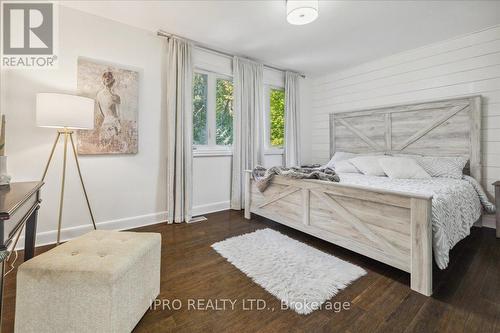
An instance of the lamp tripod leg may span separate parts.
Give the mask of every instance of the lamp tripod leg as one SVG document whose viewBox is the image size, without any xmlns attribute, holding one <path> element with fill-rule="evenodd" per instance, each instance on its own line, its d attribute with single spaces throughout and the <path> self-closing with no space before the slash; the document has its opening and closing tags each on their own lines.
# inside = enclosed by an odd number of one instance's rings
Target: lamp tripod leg
<svg viewBox="0 0 500 333">
<path fill-rule="evenodd" d="M 68 136 L 68 132 L 64 132 L 64 146 L 63 165 L 62 176 L 61 191 L 60 200 L 59 213 L 58 224 L 57 241 L 56 245 L 59 245 L 60 241 L 61 228 L 62 224 L 63 201 L 64 197 L 65 175 L 66 171 L 67 153 Z"/>
<path fill-rule="evenodd" d="M 45 178 L 48 171 L 49 166 L 51 161 L 54 154 L 55 149 L 59 140 L 61 134 L 62 133 L 58 132 L 55 140 L 50 153 L 49 158 L 46 165 L 42 178 L 42 180 L 43 182 Z"/>
<path fill-rule="evenodd" d="M 78 158 L 78 155 L 75 146 L 72 133 L 69 134 L 69 135 L 76 163 L 77 169 L 81 183 L 89 212 L 90 214 L 94 230 L 97 230 L 96 225 L 94 217 L 89 200 L 82 176 Z"/>
</svg>

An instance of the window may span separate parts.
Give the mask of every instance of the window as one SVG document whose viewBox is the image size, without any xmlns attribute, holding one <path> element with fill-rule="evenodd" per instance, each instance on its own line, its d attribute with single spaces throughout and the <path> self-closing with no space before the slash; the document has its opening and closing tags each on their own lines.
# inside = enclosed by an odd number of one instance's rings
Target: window
<svg viewBox="0 0 500 333">
<path fill-rule="evenodd" d="M 197 148 L 201 149 L 227 147 L 232 145 L 233 139 L 233 84 L 230 78 L 210 72 L 198 71 L 194 73 L 193 82 L 193 145 Z"/>
<path fill-rule="evenodd" d="M 267 144 L 268 148 L 276 148 L 281 149 L 284 145 L 285 101 L 285 93 L 283 89 L 268 86 L 266 96 L 267 122 Z"/>
</svg>

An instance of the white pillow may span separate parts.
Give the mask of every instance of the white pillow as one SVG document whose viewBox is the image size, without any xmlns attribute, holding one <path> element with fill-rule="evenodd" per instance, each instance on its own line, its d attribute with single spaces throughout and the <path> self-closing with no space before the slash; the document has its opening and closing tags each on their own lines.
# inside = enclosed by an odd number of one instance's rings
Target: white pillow
<svg viewBox="0 0 500 333">
<path fill-rule="evenodd" d="M 390 157 L 386 158 L 380 158 L 378 161 L 380 165 L 385 173 L 389 178 L 400 179 L 420 179 L 431 178 L 431 176 L 418 164 L 416 160 L 412 158 L 396 157 Z"/>
<path fill-rule="evenodd" d="M 329 167 L 327 168 L 335 169 L 338 162 L 339 162 L 353 158 L 357 156 L 358 155 L 354 153 L 342 152 L 335 152 L 331 159 L 324 167 L 325 168 Z"/>
<path fill-rule="evenodd" d="M 336 165 L 334 169 L 337 173 L 361 173 L 353 164 L 348 161 L 350 160 L 343 160 L 341 161 L 336 163 Z"/>
<path fill-rule="evenodd" d="M 386 175 L 384 171 L 379 163 L 380 156 L 359 156 L 361 157 L 356 157 L 349 160 L 356 168 L 360 170 L 363 174 L 373 176 L 384 176 Z"/>
</svg>

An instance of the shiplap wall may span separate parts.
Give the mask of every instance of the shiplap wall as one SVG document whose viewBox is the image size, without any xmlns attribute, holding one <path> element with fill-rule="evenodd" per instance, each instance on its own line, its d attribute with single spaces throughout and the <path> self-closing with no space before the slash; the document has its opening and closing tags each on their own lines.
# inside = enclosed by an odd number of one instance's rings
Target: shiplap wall
<svg viewBox="0 0 500 333">
<path fill-rule="evenodd" d="M 313 116 L 311 129 L 312 159 L 319 162 L 325 162 L 329 159 L 328 120 L 329 113 L 347 111 L 380 106 L 474 94 L 480 94 L 483 98 L 482 121 L 483 183 L 489 192 L 493 194 L 492 182 L 500 179 L 500 25 L 481 31 L 387 57 L 315 79 L 312 84 L 313 99 L 312 104 Z"/>
</svg>

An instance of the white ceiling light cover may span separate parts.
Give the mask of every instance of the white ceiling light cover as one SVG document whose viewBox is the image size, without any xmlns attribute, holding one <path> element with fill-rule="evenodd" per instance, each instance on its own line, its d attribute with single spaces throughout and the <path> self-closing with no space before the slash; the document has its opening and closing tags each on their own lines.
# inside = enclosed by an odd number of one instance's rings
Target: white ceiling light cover
<svg viewBox="0 0 500 333">
<path fill-rule="evenodd" d="M 310 23 L 314 21 L 318 16 L 318 0 L 287 0 L 286 6 L 287 12 L 287 20 L 290 24 L 295 25 L 302 25 Z"/>
</svg>

